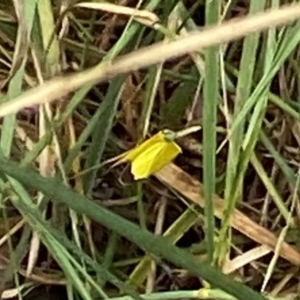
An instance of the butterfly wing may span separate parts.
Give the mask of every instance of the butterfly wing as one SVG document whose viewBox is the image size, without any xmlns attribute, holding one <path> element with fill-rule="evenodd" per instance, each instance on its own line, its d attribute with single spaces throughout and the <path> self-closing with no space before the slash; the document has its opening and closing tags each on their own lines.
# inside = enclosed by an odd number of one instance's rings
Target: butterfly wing
<svg viewBox="0 0 300 300">
<path fill-rule="evenodd" d="M 133 160 L 131 166 L 131 172 L 134 176 L 135 181 L 136 180 L 141 179 L 149 177 L 149 176 L 151 172 L 151 167 L 155 158 L 160 153 L 161 149 L 164 145 L 164 143 L 162 142 L 157 142 L 147 149 Z"/>
<path fill-rule="evenodd" d="M 181 148 L 174 142 L 172 141 L 173 142 L 168 141 L 170 142 L 165 142 L 164 146 L 152 162 L 151 169 L 151 173 L 150 175 L 155 173 L 171 162 L 178 154 L 182 152 Z"/>
<path fill-rule="evenodd" d="M 162 132 L 159 132 L 153 136 L 149 139 L 136 146 L 136 147 L 126 152 L 119 161 L 119 163 L 121 163 L 127 161 L 134 161 L 139 155 L 150 149 L 156 144 L 163 140 L 164 140 L 164 136 Z"/>
<path fill-rule="evenodd" d="M 164 139 L 162 139 L 141 153 L 132 161 L 131 171 L 134 176 L 135 180 L 146 178 L 152 174 L 156 172 L 169 163 L 181 152 L 181 148 L 174 142 L 168 142 Z"/>
</svg>

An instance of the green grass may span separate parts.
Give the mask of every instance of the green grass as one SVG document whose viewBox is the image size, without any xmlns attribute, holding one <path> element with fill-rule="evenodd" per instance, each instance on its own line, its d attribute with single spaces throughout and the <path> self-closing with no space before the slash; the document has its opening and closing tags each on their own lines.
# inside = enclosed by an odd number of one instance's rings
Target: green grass
<svg viewBox="0 0 300 300">
<path fill-rule="evenodd" d="M 4 299 L 10 292 L 22 299 L 39 286 L 64 285 L 67 299 L 218 299 L 294 299 L 299 293 L 299 280 L 295 269 L 300 266 L 298 193 L 299 189 L 299 90 L 299 29 L 300 3 L 284 15 L 256 17 L 256 13 L 281 6 L 285 1 L 199 1 L 132 1 L 129 5 L 143 12 L 137 17 L 116 10 L 117 6 L 110 5 L 103 10 L 103 1 L 86 2 L 89 7 L 59 7 L 59 1 L 41 0 L 0 4 L 0 73 L 1 79 L 0 114 L 2 118 L 0 136 L 0 241 L 0 256 L 4 258 L 6 265 L 0 290 Z M 179 167 L 177 174 L 160 172 L 140 182 L 133 182 L 128 165 L 113 167 L 107 161 L 164 128 L 176 131 L 197 124 L 203 131 L 178 139 L 183 152 L 173 163 Z M 246 216 L 267 232 L 264 246 L 255 242 L 262 239 L 246 221 Z M 238 15 L 234 30 L 228 25 L 213 29 Z M 238 229 L 232 220 L 237 220 L 246 226 Z M 12 220 L 18 217 L 18 229 L 13 229 Z M 262 254 L 265 246 L 271 247 L 269 255 Z M 217 205 L 223 200 L 224 211 Z M 187 34 L 200 28 L 196 35 Z M 195 194 L 202 200 L 196 203 Z"/>
</svg>

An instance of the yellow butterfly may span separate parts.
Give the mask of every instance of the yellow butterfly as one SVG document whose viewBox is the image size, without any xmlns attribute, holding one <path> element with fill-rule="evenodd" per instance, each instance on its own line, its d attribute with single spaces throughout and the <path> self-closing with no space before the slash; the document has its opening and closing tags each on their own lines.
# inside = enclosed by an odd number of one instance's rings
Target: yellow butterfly
<svg viewBox="0 0 300 300">
<path fill-rule="evenodd" d="M 195 126 L 179 132 L 174 132 L 170 130 L 164 130 L 159 132 L 154 136 L 138 145 L 133 149 L 121 154 L 120 159 L 114 164 L 117 165 L 126 162 L 131 162 L 131 172 L 136 180 L 147 178 L 158 171 L 173 160 L 176 156 L 182 152 L 181 148 L 173 141 L 179 137 L 190 133 L 198 130 L 201 128 L 199 126 Z"/>
</svg>

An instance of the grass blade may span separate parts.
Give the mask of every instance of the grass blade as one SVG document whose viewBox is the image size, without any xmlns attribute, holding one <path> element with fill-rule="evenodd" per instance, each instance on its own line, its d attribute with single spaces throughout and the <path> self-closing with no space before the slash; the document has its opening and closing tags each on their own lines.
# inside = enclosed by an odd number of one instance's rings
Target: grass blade
<svg viewBox="0 0 300 300">
<path fill-rule="evenodd" d="M 214 203 L 213 201 L 215 192 L 216 164 L 216 135 L 217 113 L 219 90 L 219 46 L 214 46 L 205 50 L 205 62 L 206 66 L 205 70 L 204 91 L 203 124 L 203 171 L 204 193 L 206 201 L 205 212 L 205 223 L 208 258 L 210 262 L 213 262 L 214 248 L 214 233 L 215 229 L 214 210 Z M 220 15 L 220 3 L 208 0 L 206 2 L 206 25 L 210 26 L 218 23 Z"/>
</svg>

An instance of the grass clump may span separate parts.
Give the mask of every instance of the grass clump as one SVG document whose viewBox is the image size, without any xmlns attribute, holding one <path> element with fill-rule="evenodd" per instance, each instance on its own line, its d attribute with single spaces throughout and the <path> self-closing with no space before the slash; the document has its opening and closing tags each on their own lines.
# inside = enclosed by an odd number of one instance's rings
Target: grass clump
<svg viewBox="0 0 300 300">
<path fill-rule="evenodd" d="M 94 1 L 68 3 L 45 0 L 32 2 L 9 2 L 0 6 L 0 60 L 1 80 L 0 113 L 1 119 L 0 151 L 1 223 L 0 256 L 4 266 L 0 284 L 2 298 L 36 299 L 47 295 L 71 299 L 263 299 L 296 299 L 299 293 L 298 268 L 300 264 L 298 179 L 299 119 L 299 26 L 300 6 L 295 0 L 284 6 L 284 1 L 165 1 L 118 1 L 114 3 Z M 135 181 L 128 167 L 122 165 L 112 168 L 111 159 L 165 128 L 177 131 L 200 124 L 202 131 L 177 139 L 184 152 L 173 161 L 147 179 Z"/>
</svg>

